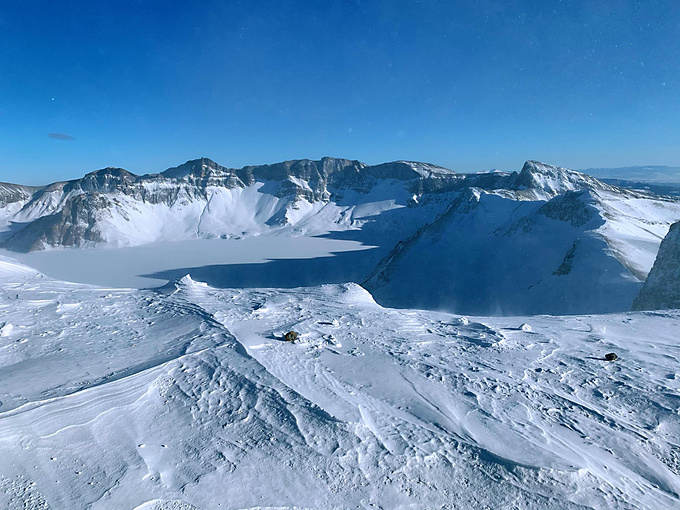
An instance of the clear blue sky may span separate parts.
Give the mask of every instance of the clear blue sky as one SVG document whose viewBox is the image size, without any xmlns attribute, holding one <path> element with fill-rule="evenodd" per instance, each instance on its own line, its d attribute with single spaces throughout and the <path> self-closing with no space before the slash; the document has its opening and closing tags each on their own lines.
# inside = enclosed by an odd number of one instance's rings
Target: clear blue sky
<svg viewBox="0 0 680 510">
<path fill-rule="evenodd" d="M 519 169 L 526 158 L 577 168 L 653 164 L 680 165 L 680 1 L 626 0 L 557 1 L 545 0 L 433 1 L 171 1 L 45 1 L 3 0 L 0 10 L 0 181 L 38 184 L 77 176 L 104 166 L 121 166 L 137 173 L 155 172 L 204 155 L 230 167 L 300 158 L 345 157 L 373 163 L 399 159 L 428 161 L 462 171 Z"/>
</svg>

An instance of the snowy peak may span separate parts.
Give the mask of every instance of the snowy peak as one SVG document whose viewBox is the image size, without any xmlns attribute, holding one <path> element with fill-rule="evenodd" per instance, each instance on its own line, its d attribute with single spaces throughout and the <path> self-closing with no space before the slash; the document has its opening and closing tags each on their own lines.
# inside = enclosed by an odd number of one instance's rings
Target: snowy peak
<svg viewBox="0 0 680 510">
<path fill-rule="evenodd" d="M 575 171 L 560 167 L 546 164 L 538 161 L 528 160 L 524 165 L 521 171 L 517 176 L 515 184 L 516 189 L 530 189 L 542 191 L 554 196 L 569 191 L 575 191 L 587 189 L 609 189 L 613 188 L 587 175 Z"/>
<path fill-rule="evenodd" d="M 197 178 L 203 178 L 209 176 L 221 176 L 233 174 L 233 170 L 227 168 L 220 165 L 208 158 L 203 157 L 198 159 L 189 161 L 179 166 L 170 168 L 161 173 L 162 177 L 177 179 L 183 179 L 189 176 Z"/>
<path fill-rule="evenodd" d="M 168 169 L 161 173 L 160 176 L 203 188 L 210 186 L 229 188 L 241 188 L 246 186 L 236 173 L 234 169 L 227 168 L 220 165 L 208 158 L 200 158 L 200 159 L 188 161 L 182 165 Z M 146 179 L 151 180 L 155 179 L 155 176 L 145 176 Z"/>
<path fill-rule="evenodd" d="M 423 178 L 430 178 L 438 176 L 443 176 L 456 175 L 456 172 L 434 165 L 426 163 L 406 161 L 395 161 L 368 167 L 370 174 L 377 178 L 403 180 L 407 180 Z"/>
<path fill-rule="evenodd" d="M 527 161 L 520 172 L 504 173 L 461 174 L 433 164 L 401 160 L 370 166 L 356 160 L 328 157 L 317 160 L 301 159 L 237 169 L 224 167 L 204 156 L 158 174 L 136 175 L 121 168 L 109 167 L 92 172 L 79 179 L 34 188 L 0 184 L 0 241 L 5 248 L 18 251 L 45 249 L 58 246 L 135 245 L 164 240 L 239 236 L 264 233 L 278 228 L 299 227 L 299 231 L 319 233 L 358 228 L 377 221 L 382 211 L 406 206 L 415 212 L 392 217 L 389 230 L 400 230 L 402 220 L 417 226 L 406 237 L 434 219 L 456 201 L 456 212 L 472 211 L 478 206 L 480 193 L 513 203 L 520 201 L 547 201 L 567 193 L 590 191 L 595 200 L 602 190 L 623 198 L 642 195 L 607 185 L 584 174 L 535 161 Z M 568 221 L 576 226 L 591 219 L 591 210 L 575 197 L 565 195 L 564 200 L 552 203 L 542 211 L 547 217 Z"/>
<path fill-rule="evenodd" d="M 291 160 L 278 163 L 256 166 L 247 166 L 238 171 L 239 174 L 245 174 L 255 179 L 284 181 L 290 177 L 301 179 L 311 183 L 322 182 L 326 182 L 330 177 L 344 172 L 353 173 L 361 172 L 366 165 L 358 161 L 335 158 L 325 157 L 317 161 L 307 159 Z"/>
<path fill-rule="evenodd" d="M 84 178 L 95 178 L 127 180 L 135 181 L 137 177 L 136 175 L 122 168 L 116 167 L 106 167 L 106 168 L 98 170 L 93 171 L 86 174 Z"/>
<path fill-rule="evenodd" d="M 452 310 L 458 313 L 475 314 L 602 313 L 627 310 L 635 298 L 650 267 L 657 247 L 655 236 L 680 217 L 680 202 L 646 196 L 631 195 L 598 187 L 598 182 L 568 180 L 573 176 L 546 166 L 531 165 L 525 168 L 524 177 L 547 177 L 544 189 L 481 188 L 464 187 L 449 204 L 447 210 L 436 219 L 396 245 L 362 283 L 379 303 L 397 307 Z M 586 187 L 556 194 L 557 184 Z M 680 242 L 673 262 L 680 269 Z M 507 176 L 511 185 L 520 174 Z M 680 274 L 674 273 L 671 281 L 680 282 Z M 680 307 L 680 285 L 678 285 L 678 303 Z"/>
<path fill-rule="evenodd" d="M 109 167 L 107 168 L 94 171 L 87 174 L 82 178 L 74 182 L 75 186 L 84 191 L 102 191 L 107 192 L 122 186 L 126 186 L 135 182 L 138 178 L 136 175 L 122 168 Z"/>
</svg>

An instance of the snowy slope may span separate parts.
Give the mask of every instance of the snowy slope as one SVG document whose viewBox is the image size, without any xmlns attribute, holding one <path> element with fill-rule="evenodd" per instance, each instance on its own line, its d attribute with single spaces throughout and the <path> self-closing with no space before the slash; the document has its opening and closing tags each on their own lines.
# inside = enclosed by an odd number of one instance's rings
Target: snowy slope
<svg viewBox="0 0 680 510">
<path fill-rule="evenodd" d="M 0 351 L 0 508 L 102 509 L 141 508 L 535 508 L 660 509 L 680 506 L 679 317 L 675 312 L 566 317 L 470 318 L 441 313 L 383 309 L 361 287 L 351 284 L 295 289 L 218 290 L 186 278 L 155 291 L 114 290 L 53 281 L 9 261 L 1 262 L 0 311 L 3 323 Z M 301 334 L 294 345 L 280 341 L 290 328 Z M 603 353 L 616 351 L 621 359 L 613 364 L 602 360 Z"/>
<path fill-rule="evenodd" d="M 670 226 L 680 215 L 680 203 L 671 199 L 614 189 L 590 178 L 578 179 L 579 174 L 552 167 L 543 172 L 547 165 L 534 165 L 530 173 L 535 199 L 527 199 L 510 195 L 511 191 L 474 189 L 461 193 L 442 216 L 396 246 L 364 282 L 379 302 L 392 306 L 438 309 L 477 314 L 598 313 L 628 310 L 652 266 L 660 242 Z"/>
<path fill-rule="evenodd" d="M 5 230 L 9 228 L 9 223 L 31 198 L 34 194 L 38 192 L 40 188 L 6 183 L 0 183 L 0 231 Z"/>
</svg>

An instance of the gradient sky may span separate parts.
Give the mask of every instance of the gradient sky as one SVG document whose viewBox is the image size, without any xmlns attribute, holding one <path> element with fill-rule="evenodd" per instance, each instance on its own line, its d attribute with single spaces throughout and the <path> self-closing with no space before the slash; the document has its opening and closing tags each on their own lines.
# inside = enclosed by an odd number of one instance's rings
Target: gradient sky
<svg viewBox="0 0 680 510">
<path fill-rule="evenodd" d="M 626 0 L 557 1 L 545 0 L 452 1 L 171 1 L 43 1 L 3 0 L 0 6 L 0 181 L 40 184 L 75 177 L 105 166 L 120 166 L 137 173 L 156 172 L 202 155 L 233 167 L 299 158 L 346 157 L 372 163 L 401 159 L 427 161 L 465 172 L 489 169 L 518 170 L 527 158 L 574 168 L 644 165 L 680 165 L 680 1 Z"/>
</svg>

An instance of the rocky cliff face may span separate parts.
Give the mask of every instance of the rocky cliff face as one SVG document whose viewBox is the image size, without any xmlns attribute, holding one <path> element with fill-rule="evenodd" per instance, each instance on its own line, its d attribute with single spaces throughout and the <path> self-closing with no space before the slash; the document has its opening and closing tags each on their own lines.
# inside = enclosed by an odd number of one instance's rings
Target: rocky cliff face
<svg viewBox="0 0 680 510">
<path fill-rule="evenodd" d="M 632 310 L 649 310 L 676 309 L 680 308 L 680 222 L 676 222 L 671 226 L 667 235 L 661 243 L 655 262 L 644 285 L 632 306 Z"/>
<path fill-rule="evenodd" d="M 9 205 L 28 201 L 34 193 L 40 189 L 39 187 L 24 186 L 15 184 L 4 183 L 0 183 L 0 208 L 3 208 Z"/>
<path fill-rule="evenodd" d="M 41 217 L 17 232 L 11 239 L 11 246 L 14 250 L 27 252 L 41 250 L 51 246 L 60 246 L 69 247 L 80 246 L 87 243 L 96 244 L 106 241 L 98 226 L 98 221 L 115 203 L 107 197 L 97 192 L 84 194 L 76 195 L 65 202 L 63 209 L 54 214 Z"/>
<path fill-rule="evenodd" d="M 371 193 L 380 182 L 396 183 L 388 196 L 375 197 L 379 200 L 403 200 L 403 196 L 441 189 L 460 179 L 458 173 L 433 165 L 403 161 L 373 166 L 346 159 L 296 160 L 269 165 L 249 166 L 238 169 L 224 167 L 207 158 L 200 158 L 157 174 L 136 175 L 121 168 L 108 168 L 92 172 L 80 179 L 56 183 L 40 188 L 31 188 L 14 185 L 0 185 L 0 205 L 5 221 L 5 232 L 1 234 L 3 247 L 18 251 L 36 250 L 59 246 L 89 246 L 108 243 L 125 244 L 124 232 L 133 231 L 137 235 L 128 240 L 132 245 L 166 238 L 169 231 L 180 238 L 190 236 L 209 237 L 238 235 L 262 228 L 290 225 L 333 200 L 333 195 L 350 191 L 365 195 Z M 180 230 L 158 226 L 165 221 L 183 225 Z M 130 222 L 139 224 L 131 227 Z"/>
<path fill-rule="evenodd" d="M 514 181 L 511 186 L 514 189 L 540 190 L 553 196 L 564 193 L 568 191 L 575 191 L 587 189 L 596 190 L 619 190 L 596 179 L 583 173 L 530 160 L 525 163 L 520 173 L 514 177 Z"/>
</svg>

